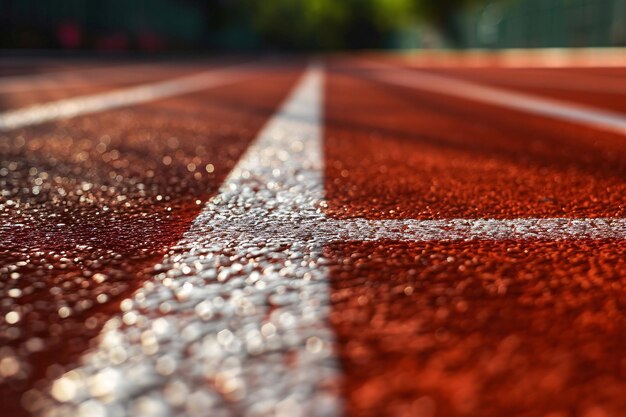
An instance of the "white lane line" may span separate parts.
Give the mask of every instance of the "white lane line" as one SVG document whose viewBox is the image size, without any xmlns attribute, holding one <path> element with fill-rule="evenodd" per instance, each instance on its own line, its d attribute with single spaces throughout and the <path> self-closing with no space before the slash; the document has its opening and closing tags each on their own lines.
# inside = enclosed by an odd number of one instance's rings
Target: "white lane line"
<svg viewBox="0 0 626 417">
<path fill-rule="evenodd" d="M 5 131 L 56 120 L 129 106 L 197 91 L 238 81 L 246 76 L 250 77 L 261 71 L 261 68 L 243 64 L 215 69 L 184 77 L 96 94 L 70 98 L 0 113 L 0 131 Z"/>
<path fill-rule="evenodd" d="M 278 113 L 274 115 L 181 240 L 155 269 L 155 277 L 122 304 L 123 316 L 108 321 L 95 348 L 82 358 L 82 365 L 54 381 L 49 392 L 36 402 L 40 416 L 52 411 L 54 417 L 106 415 L 127 416 L 319 416 L 330 417 L 343 415 L 337 385 L 340 374 L 333 333 L 329 326 L 329 266 L 333 260 L 323 258 L 323 248 L 331 242 L 389 239 L 404 240 L 626 238 L 626 219 L 398 220 L 332 219 L 324 214 L 322 135 L 323 73 L 315 66 L 308 71 Z"/>
<path fill-rule="evenodd" d="M 322 72 L 313 68 L 303 78 L 279 111 L 268 123 L 183 238 L 157 268 L 154 280 L 147 283 L 123 307 L 123 318 L 110 320 L 101 334 L 98 347 L 83 358 L 83 365 L 54 382 L 47 401 L 40 401 L 41 413 L 52 409 L 60 416 L 81 415 L 82 408 L 115 415 L 147 416 L 153 413 L 160 415 L 220 416 L 308 416 L 331 417 L 341 415 L 337 392 L 338 366 L 333 350 L 333 335 L 327 323 L 329 312 L 327 273 L 321 254 L 324 241 L 314 236 L 303 239 L 282 232 L 287 225 L 297 228 L 300 223 L 324 219 L 318 206 L 322 196 L 321 116 L 322 108 Z"/>
<path fill-rule="evenodd" d="M 139 81 L 146 78 L 146 73 L 149 75 L 162 73 L 161 64 L 157 65 L 151 64 L 137 64 L 125 65 L 119 64 L 92 68 L 79 68 L 59 70 L 50 70 L 40 73 L 21 75 L 0 76 L 0 94 L 13 93 L 28 91 L 56 88 L 62 88 L 97 85 L 102 85 L 103 81 L 100 77 L 104 77 L 104 83 L 128 82 Z"/>
<path fill-rule="evenodd" d="M 532 239 L 557 240 L 574 239 L 626 239 L 626 218 L 538 218 L 492 219 L 398 220 L 382 220 L 352 219 L 342 220 L 323 217 L 318 219 L 304 219 L 296 226 L 290 224 L 272 225 L 272 230 L 277 233 L 296 237 L 303 240 L 308 236 L 316 236 L 328 243 L 339 241 L 371 241 L 386 240 L 409 241 L 432 241 Z M 260 226 L 256 222 L 241 232 L 242 237 L 255 235 L 255 228 Z"/>
<path fill-rule="evenodd" d="M 368 77 L 392 84 L 478 101 L 561 120 L 587 125 L 621 134 L 626 134 L 626 114 L 616 112 L 570 102 L 547 98 L 529 94 L 515 92 L 501 88 L 486 86 L 446 76 L 436 75 L 416 70 L 407 70 L 384 64 L 367 61 L 366 65 L 376 70 L 367 73 Z"/>
</svg>

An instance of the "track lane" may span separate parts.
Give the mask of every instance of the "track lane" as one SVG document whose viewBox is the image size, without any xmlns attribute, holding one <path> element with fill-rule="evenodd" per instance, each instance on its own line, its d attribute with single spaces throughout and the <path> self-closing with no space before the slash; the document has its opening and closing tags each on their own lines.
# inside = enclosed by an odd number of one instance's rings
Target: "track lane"
<svg viewBox="0 0 626 417">
<path fill-rule="evenodd" d="M 98 62 L 91 59 L 79 59 L 81 58 L 71 59 L 62 59 L 34 57 L 21 57 L 16 56 L 12 57 L 4 57 L 0 63 L 0 77 L 20 77 L 26 75 L 39 75 L 43 73 L 50 74 L 62 73 L 66 71 L 87 70 L 100 67 L 114 67 L 116 63 L 110 63 L 106 60 L 102 60 Z"/>
<path fill-rule="evenodd" d="M 333 260 L 331 274 L 333 311 L 330 317 L 339 341 L 339 354 L 345 373 L 343 392 L 346 399 L 347 416 L 485 416 L 619 416 L 626 406 L 623 354 L 625 322 L 621 309 L 625 301 L 623 288 L 625 240 L 528 241 L 510 240 L 406 243 L 398 241 L 337 243 L 328 247 L 324 255 Z"/>
<path fill-rule="evenodd" d="M 496 87 L 488 86 L 440 75 L 430 74 L 423 71 L 411 71 L 371 61 L 365 63 L 361 71 L 370 78 L 385 82 L 394 85 L 416 89 L 489 104 L 518 111 L 596 128 L 621 134 L 626 134 L 626 116 L 622 113 L 581 104 L 534 95 Z"/>
<path fill-rule="evenodd" d="M 100 93 L 117 88 L 134 86 L 146 83 L 161 81 L 194 75 L 211 69 L 244 63 L 245 59 L 215 59 L 207 63 L 193 62 L 185 62 L 170 64 L 157 63 L 135 62 L 120 63 L 110 67 L 98 67 L 86 69 L 68 67 L 67 71 L 20 76 L 0 77 L 0 110 L 6 111 L 62 99 L 71 98 L 76 96 Z"/>
<path fill-rule="evenodd" d="M 326 192 L 333 197 L 329 203 L 333 216 L 363 216 L 369 218 L 477 218 L 622 216 L 624 212 L 623 189 L 624 157 L 626 150 L 622 136 L 466 100 L 362 79 L 340 69 L 328 77 L 328 99 L 326 150 L 329 161 L 326 170 Z"/>
<path fill-rule="evenodd" d="M 481 241 L 482 231 L 475 231 L 474 241 L 412 242 L 385 240 L 374 242 L 346 242 L 369 232 L 374 240 L 385 235 L 386 219 L 442 219 L 442 226 L 424 226 L 425 236 L 446 240 L 445 233 L 462 233 L 463 225 L 446 229 L 445 222 L 451 217 L 490 217 L 536 221 L 528 217 L 623 217 L 623 137 L 457 99 L 403 89 L 360 79 L 343 68 L 334 67 L 327 86 L 326 185 L 330 219 L 310 233 L 327 237 L 341 230 L 343 241 L 325 246 L 324 253 L 333 280 L 331 320 L 339 337 L 341 358 L 346 371 L 344 390 L 350 415 L 476 415 L 521 415 L 538 410 L 556 415 L 610 415 L 620 411 L 623 373 L 618 353 L 624 326 L 620 316 L 623 239 L 583 239 L 561 222 L 549 223 L 539 239 Z M 90 176 L 80 169 L 94 169 L 93 178 L 106 178 L 112 168 L 126 181 L 125 169 L 132 171 L 130 189 L 115 190 L 131 200 L 130 211 L 147 212 L 160 201 L 181 216 L 183 199 L 190 211 L 196 210 L 199 188 L 192 184 L 210 181 L 195 177 L 207 154 L 234 163 L 252 132 L 244 113 L 258 121 L 272 112 L 279 82 L 267 80 L 262 86 L 250 82 L 244 87 L 216 91 L 21 130 L 13 133 L 16 147 L 33 156 L 38 168 L 45 162 L 68 166 L 56 176 L 77 177 L 68 189 L 80 191 L 105 216 L 112 210 L 116 215 L 100 229 L 26 237 L 48 252 L 50 237 L 64 243 L 65 236 L 92 234 L 95 249 L 137 247 L 156 253 L 144 242 L 169 239 L 174 226 L 156 216 L 147 219 L 154 234 L 134 236 L 135 221 L 116 218 L 128 200 L 101 205 L 112 196 L 97 196 L 97 180 L 85 191 L 77 179 Z M 75 272 L 75 262 L 64 253 L 58 273 Z M 96 327 L 118 311 L 114 302 L 111 310 L 97 310 Z M 149 198 L 139 206 L 132 190 L 139 182 Z M 83 308 L 70 299 L 71 316 L 59 322 L 85 319 L 73 313 Z M 72 215 L 51 219 L 50 226 L 66 227 Z M 95 286 L 79 290 L 109 292 L 98 275 Z M 147 401 L 134 410 L 140 414 L 149 413 L 156 402 Z M 75 284 L 56 281 L 63 292 L 76 291 Z M 152 152 L 146 144 L 161 140 L 162 146 Z M 52 367 L 50 379 L 57 378 L 64 369 Z M 287 85 L 290 74 L 272 76 Z M 278 227 L 268 232 L 288 235 L 288 229 Z M 192 252 L 187 267 L 199 269 Z M 342 220 L 364 217 L 366 222 L 348 221 L 342 230 Z M 121 253 L 122 257 L 140 263 L 133 253 Z M 105 162 L 102 169 L 89 163 L 100 158 Z M 227 169 L 212 164 L 216 177 Z M 113 287 L 125 285 L 113 273 Z M 546 240 L 554 228 L 558 241 Z M 118 263 L 115 252 L 103 256 Z M 195 392 L 199 405 L 207 398 Z M 147 275 L 153 260 L 139 274 Z M 55 314 L 67 314 L 63 304 Z M 216 105 L 204 109 L 208 98 Z M 285 410 L 297 410 L 290 402 Z M 85 406 L 80 412 L 98 409 Z M 403 234 L 395 228 L 391 236 Z M 31 191 L 42 184 L 30 184 Z"/>
<path fill-rule="evenodd" d="M 338 338 L 339 354 L 345 373 L 343 389 L 348 416 L 411 415 L 438 416 L 618 415 L 626 406 L 621 393 L 625 388 L 621 349 L 626 324 L 620 312 L 623 300 L 624 239 L 513 239 L 511 235 L 499 241 L 486 239 L 419 242 L 391 240 L 375 242 L 339 242 L 326 246 L 325 255 L 331 262 L 331 320 Z M 523 219 L 554 216 L 583 218 L 607 215 L 624 217 L 624 136 L 468 100 L 371 81 L 339 61 L 328 76 L 326 119 L 326 192 L 329 215 L 342 219 L 441 219 Z"/>
<path fill-rule="evenodd" d="M 438 74 L 491 86 L 502 87 L 510 90 L 582 104 L 614 111 L 626 114 L 626 84 L 622 78 L 602 76 L 588 71 L 580 74 L 568 68 L 540 70 L 534 69 L 492 69 L 488 68 L 474 69 L 431 69 L 419 70 L 431 74 Z M 614 73 L 626 76 L 626 68 L 613 68 Z"/>
<path fill-rule="evenodd" d="M 164 253 L 186 230 L 206 199 L 215 191 L 266 119 L 271 115 L 298 75 L 299 67 L 275 70 L 273 74 L 202 92 L 123 109 L 36 126 L 2 134 L 2 224 L 3 258 L 2 275 L 13 279 L 5 284 L 18 291 L 4 290 L 3 318 L 19 303 L 19 319 L 13 326 L 4 320 L 2 334 L 11 356 L 17 355 L 20 371 L 2 386 L 1 395 L 6 410 L 21 416 L 20 397 L 39 378 L 52 376 L 77 359 L 110 316 L 119 312 L 119 300 L 141 284 Z"/>
<path fill-rule="evenodd" d="M 238 415 L 272 414 L 288 406 L 291 413 L 333 415 L 337 408 L 316 408 L 317 395 L 325 396 L 334 378 L 322 383 L 335 367 L 327 349 L 310 348 L 309 341 L 315 339 L 315 346 L 333 346 L 332 337 L 324 331 L 326 270 L 333 274 L 348 265 L 348 272 L 364 273 L 369 262 L 357 252 L 346 259 L 329 249 L 353 240 L 356 246 L 386 248 L 392 238 L 407 240 L 397 246 L 458 245 L 460 240 L 471 239 L 485 246 L 501 244 L 501 239 L 519 239 L 522 247 L 538 239 L 604 239 L 624 236 L 624 219 L 602 220 L 535 219 L 491 220 L 452 219 L 435 222 L 414 220 L 384 221 L 330 219 L 322 212 L 321 187 L 319 144 L 319 78 L 314 70 L 285 106 L 261 134 L 180 243 L 164 258 L 157 279 L 138 291 L 124 309 L 124 325 L 114 318 L 100 338 L 98 348 L 85 357 L 84 365 L 65 374 L 52 384 L 51 394 L 59 403 L 53 408 L 67 415 L 90 407 L 132 410 L 141 415 L 153 410 L 176 410 L 196 416 L 198 401 L 211 409 L 211 414 Z M 158 364 L 166 359 L 183 371 L 175 381 L 195 396 L 186 403 L 168 394 L 169 372 Z M 160 347 L 130 363 L 110 358 L 114 348 L 122 346 L 125 353 L 138 350 L 140 332 L 143 348 Z M 77 388 L 106 375 L 116 376 L 109 387 L 112 396 L 103 403 L 101 390 Z M 339 327 L 342 353 L 345 345 L 356 344 L 367 331 L 345 335 Z M 183 331 L 183 340 L 173 343 L 169 331 L 161 331 L 165 321 L 170 329 L 196 329 L 191 332 Z M 491 307 L 486 297 L 510 282 L 490 286 L 477 305 Z M 256 337 L 268 325 L 280 330 L 279 336 Z M 334 303 L 331 318 L 353 316 Z M 423 399 L 428 405 L 449 397 L 459 408 L 453 392 L 441 397 Z M 294 331 L 280 319 L 286 315 L 297 324 Z M 385 256 L 386 266 L 392 266 L 403 258 Z M 397 391 L 382 394 L 397 406 Z M 158 343 L 143 337 L 157 331 Z M 260 286 L 242 280 L 247 276 L 259 280 Z M 348 355 L 344 359 L 349 378 L 352 374 Z M 352 283 L 345 293 L 364 289 Z M 255 340 L 251 354 L 242 348 Z M 126 375 L 135 381 L 124 390 Z M 362 283 L 366 289 L 377 280 L 373 278 Z M 262 381 L 258 377 L 259 367 L 266 367 Z M 381 309 L 387 309 L 387 297 L 379 302 Z M 372 412 L 380 414 L 381 404 L 375 404 Z M 411 295 L 414 288 L 404 288 L 402 294 Z M 216 374 L 228 360 L 228 370 Z M 324 248 L 324 258 L 319 258 L 320 245 Z M 191 372 L 197 363 L 203 371 Z M 264 381 L 278 381 L 266 388 Z M 376 373 L 378 364 L 367 369 Z M 84 394 L 92 398 L 82 404 Z M 468 296 L 461 288 L 458 297 Z M 348 322 L 349 330 L 359 326 Z M 200 342 L 208 351 L 197 349 Z M 455 411 L 440 407 L 445 413 Z M 368 301 L 359 295 L 358 302 Z"/>
</svg>

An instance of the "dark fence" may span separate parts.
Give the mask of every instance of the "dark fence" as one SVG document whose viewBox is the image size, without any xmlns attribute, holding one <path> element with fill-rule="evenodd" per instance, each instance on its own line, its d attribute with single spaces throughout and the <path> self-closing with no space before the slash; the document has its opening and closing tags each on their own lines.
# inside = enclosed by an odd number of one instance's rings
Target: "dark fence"
<svg viewBox="0 0 626 417">
<path fill-rule="evenodd" d="M 167 0 L 109 0 L 105 1 L 75 0 L 0 0 L 0 47 L 23 48 L 70 48 L 123 49 L 163 49 L 173 45 L 192 44 L 198 42 L 204 32 L 204 17 L 199 14 L 197 8 L 190 2 Z"/>
<path fill-rule="evenodd" d="M 547 47 L 585 47 L 626 46 L 626 0 L 509 0 L 507 1 L 496 1 L 471 8 L 458 14 L 457 23 L 460 28 L 462 46 L 470 48 L 524 48 Z"/>
</svg>

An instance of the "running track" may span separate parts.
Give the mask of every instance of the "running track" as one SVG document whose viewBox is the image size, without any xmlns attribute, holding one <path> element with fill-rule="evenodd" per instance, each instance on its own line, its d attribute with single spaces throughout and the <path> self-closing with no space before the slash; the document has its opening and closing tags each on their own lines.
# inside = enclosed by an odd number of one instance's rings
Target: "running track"
<svg viewBox="0 0 626 417">
<path fill-rule="evenodd" d="M 172 63 L 71 61 L 18 59 L 0 63 L 0 395 L 2 416 L 495 416 L 603 417 L 624 415 L 626 408 L 626 199 L 626 57 L 616 50 L 608 57 L 578 55 L 572 62 L 531 55 L 514 60 L 456 55 L 410 58 L 380 55 L 338 56 L 320 60 L 234 58 Z"/>
</svg>

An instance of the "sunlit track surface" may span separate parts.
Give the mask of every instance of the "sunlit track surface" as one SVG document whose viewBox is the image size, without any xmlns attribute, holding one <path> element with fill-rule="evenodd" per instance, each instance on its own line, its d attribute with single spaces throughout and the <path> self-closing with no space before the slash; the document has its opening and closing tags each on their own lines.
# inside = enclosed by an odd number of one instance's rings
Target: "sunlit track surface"
<svg viewBox="0 0 626 417">
<path fill-rule="evenodd" d="M 100 112 L 116 108 L 140 104 L 170 97 L 203 90 L 216 86 L 235 82 L 246 77 L 251 77 L 264 71 L 261 67 L 240 64 L 224 69 L 217 69 L 199 72 L 162 81 L 88 95 L 68 98 L 41 104 L 36 104 L 29 107 L 6 111 L 0 114 L 0 131 L 13 130 L 27 126 L 96 112 Z M 151 79 L 144 74 L 138 79 L 144 82 Z M 100 87 L 92 84 L 91 89 Z M 31 89 L 37 90 L 37 86 L 31 86 Z M 113 85 L 115 85 L 115 77 L 113 77 Z M 133 70 L 141 71 L 140 67 Z"/>
<path fill-rule="evenodd" d="M 481 101 L 485 103 L 566 121 L 584 124 L 616 132 L 620 134 L 626 134 L 626 117 L 620 113 L 547 98 L 534 96 L 519 92 L 514 92 L 504 89 L 461 80 L 453 77 L 448 77 L 429 73 L 408 71 L 389 66 L 380 67 L 376 63 L 372 63 L 375 70 L 368 75 L 374 78 L 389 83 L 420 90 L 448 95 L 465 99 Z M 615 91 L 619 95 L 619 90 Z"/>
<path fill-rule="evenodd" d="M 362 60 L 342 59 L 311 67 L 294 87 L 292 73 L 263 115 L 274 114 L 257 135 L 262 116 L 237 147 L 243 154 L 235 167 L 232 156 L 224 167 L 188 158 L 182 165 L 201 185 L 205 180 L 195 176 L 198 167 L 225 175 L 208 183 L 220 187 L 191 224 L 207 195 L 189 196 L 194 208 L 180 223 L 181 241 L 165 241 L 166 258 L 150 257 L 137 275 L 148 279 L 134 294 L 98 319 L 110 317 L 80 359 L 64 359 L 62 367 L 48 361 L 47 379 L 25 388 L 21 402 L 34 416 L 210 415 L 241 416 L 517 415 L 612 416 L 624 409 L 623 333 L 626 328 L 622 315 L 625 238 L 623 136 L 598 124 L 615 122 L 595 115 L 562 119 L 549 112 L 520 112 L 483 103 L 468 90 L 459 98 L 457 92 L 421 82 L 397 84 L 391 68 L 374 73 Z M 47 342 L 46 336 L 29 339 L 1 351 L 0 374 L 14 384 L 38 366 L 28 355 Z M 28 327 L 29 299 L 16 303 L 28 289 L 5 284 L 5 333 L 11 339 Z M 54 324 L 74 319 L 82 303 L 56 304 Z M 28 257 L 3 268 L 8 282 L 23 280 Z M 219 93 L 213 100 L 246 109 L 245 95 Z M 180 156 L 157 153 L 160 163 L 174 164 Z M 96 269 L 95 282 L 110 282 L 107 271 Z M 20 131 L 20 135 L 47 131 L 45 125 Z M 24 207 L 17 193 L 5 207 Z M 184 138 L 163 139 L 175 151 Z M 287 89 L 293 87 L 281 109 L 276 101 Z M 5 230 L 23 229 L 23 222 L 7 222 Z M 179 99 L 192 114 L 197 102 Z M 106 114 L 86 116 L 81 120 L 111 119 Z M 73 261 L 89 277 L 90 266 Z M 536 100 L 549 100 L 549 94 L 533 93 Z M 69 295 L 73 290 L 62 281 L 59 287 Z M 29 146 L 21 135 L 12 143 Z M 182 191 L 168 190 L 170 198 Z M 437 77 L 464 77 L 446 73 Z"/>
<path fill-rule="evenodd" d="M 325 253 L 341 265 L 331 271 L 333 309 L 331 318 L 340 349 L 347 414 L 353 416 L 401 415 L 486 416 L 516 415 L 620 415 L 626 405 L 619 392 L 624 390 L 622 318 L 624 263 L 624 238 L 552 240 L 548 236 L 527 240 L 503 232 L 502 240 L 457 241 L 407 242 L 397 238 L 384 242 L 350 242 L 330 244 Z M 523 223 L 533 218 L 587 218 L 602 216 L 624 218 L 624 136 L 591 128 L 578 121 L 566 121 L 486 103 L 479 97 L 462 97 L 442 91 L 401 86 L 366 71 L 369 64 L 350 60 L 334 62 L 327 76 L 325 154 L 325 187 L 329 215 L 342 218 L 442 220 L 488 218 L 502 220 L 502 225 L 516 218 Z M 555 230 L 569 230 L 564 224 Z M 608 76 L 607 85 L 616 81 Z"/>
<path fill-rule="evenodd" d="M 260 128 L 289 90 L 301 68 L 296 64 L 273 69 L 272 74 L 252 77 L 230 84 L 129 108 L 125 107 L 83 117 L 62 120 L 5 134 L 1 142 L 3 158 L 2 177 L 3 183 L 2 276 L 8 279 L 2 315 L 10 314 L 2 324 L 6 327 L 12 320 L 16 299 L 22 304 L 17 324 L 3 333 L 13 353 L 29 359 L 19 362 L 19 368 L 9 372 L 12 383 L 1 386 L 3 403 L 10 415 L 18 415 L 22 393 L 33 387 L 20 381 L 32 381 L 46 377 L 46 373 L 77 360 L 109 317 L 119 312 L 119 301 L 139 286 L 167 250 L 179 240 L 210 195 L 215 192 Z M 50 266 L 41 269 L 42 262 Z"/>
</svg>

